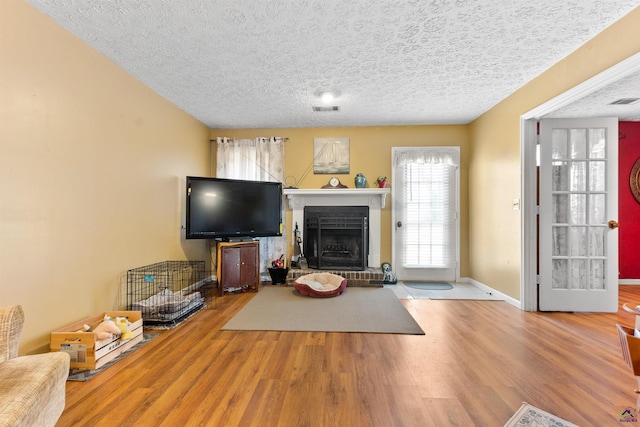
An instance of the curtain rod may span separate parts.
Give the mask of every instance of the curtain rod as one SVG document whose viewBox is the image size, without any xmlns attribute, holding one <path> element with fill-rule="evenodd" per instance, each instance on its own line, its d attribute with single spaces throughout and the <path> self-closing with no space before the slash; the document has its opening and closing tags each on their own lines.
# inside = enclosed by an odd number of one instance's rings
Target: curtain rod
<svg viewBox="0 0 640 427">
<path fill-rule="evenodd" d="M 285 142 L 289 141 L 289 138 L 287 137 L 259 137 L 262 138 L 269 139 L 274 138 L 278 138 L 282 139 L 283 142 Z M 217 138 L 215 139 L 211 139 L 208 141 L 212 142 L 216 141 L 217 143 Z M 223 138 L 231 139 L 235 139 L 236 138 L 232 138 L 222 137 Z"/>
</svg>

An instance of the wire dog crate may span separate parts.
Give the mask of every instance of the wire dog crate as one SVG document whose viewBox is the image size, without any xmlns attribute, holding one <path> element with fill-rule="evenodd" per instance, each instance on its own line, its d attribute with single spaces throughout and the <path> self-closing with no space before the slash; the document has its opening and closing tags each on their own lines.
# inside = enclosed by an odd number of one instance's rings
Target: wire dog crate
<svg viewBox="0 0 640 427">
<path fill-rule="evenodd" d="M 127 281 L 126 302 L 127 310 L 141 311 L 144 323 L 173 323 L 200 309 L 204 306 L 203 288 L 211 285 L 212 277 L 206 274 L 204 261 L 165 261 L 133 269 L 127 271 Z"/>
</svg>

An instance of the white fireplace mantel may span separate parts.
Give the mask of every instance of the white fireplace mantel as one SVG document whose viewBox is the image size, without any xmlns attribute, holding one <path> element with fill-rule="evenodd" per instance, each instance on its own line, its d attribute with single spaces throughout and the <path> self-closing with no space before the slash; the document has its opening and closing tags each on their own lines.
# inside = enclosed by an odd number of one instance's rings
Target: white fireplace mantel
<svg viewBox="0 0 640 427">
<path fill-rule="evenodd" d="M 377 268 L 380 264 L 381 211 L 385 206 L 386 197 L 390 192 L 390 188 L 371 188 L 357 189 L 349 188 L 347 189 L 284 189 L 283 193 L 288 198 L 289 206 L 292 210 L 293 227 L 297 223 L 299 227 L 300 235 L 304 240 L 303 232 L 304 206 L 369 206 L 369 249 L 368 266 Z"/>
</svg>

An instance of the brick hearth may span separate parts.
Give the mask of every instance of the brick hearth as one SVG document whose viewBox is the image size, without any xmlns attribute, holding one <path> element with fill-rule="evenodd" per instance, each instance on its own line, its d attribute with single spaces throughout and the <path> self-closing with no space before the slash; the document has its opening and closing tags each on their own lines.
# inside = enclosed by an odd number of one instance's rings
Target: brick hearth
<svg viewBox="0 0 640 427">
<path fill-rule="evenodd" d="M 313 269 L 292 269 L 288 271 L 286 286 L 293 286 L 293 282 L 299 277 L 306 274 L 325 272 L 337 274 L 346 278 L 348 287 L 383 287 L 383 274 L 381 268 L 367 268 L 366 270 L 360 271 L 319 270 Z"/>
</svg>

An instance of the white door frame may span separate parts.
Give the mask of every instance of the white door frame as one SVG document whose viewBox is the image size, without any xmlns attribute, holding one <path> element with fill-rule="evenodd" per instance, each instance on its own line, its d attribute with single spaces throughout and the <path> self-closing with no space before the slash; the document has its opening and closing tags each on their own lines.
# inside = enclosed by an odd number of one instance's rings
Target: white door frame
<svg viewBox="0 0 640 427">
<path fill-rule="evenodd" d="M 455 178 L 456 182 L 455 184 L 456 188 L 455 207 L 456 214 L 455 223 L 456 245 L 455 252 L 455 276 L 454 281 L 457 282 L 460 277 L 460 164 L 456 166 Z M 396 183 L 394 161 L 396 152 L 407 150 L 436 149 L 441 148 L 445 150 L 457 151 L 457 155 L 460 156 L 460 146 L 411 146 L 409 147 L 401 146 L 399 147 L 392 147 L 392 160 L 391 164 L 392 170 L 392 182 Z M 392 266 L 396 266 L 396 236 L 397 228 L 396 207 L 395 202 L 397 198 L 394 192 L 399 189 L 394 185 L 391 190 L 392 192 L 391 197 L 392 225 L 391 229 L 392 233 L 391 239 L 392 243 Z"/>
<path fill-rule="evenodd" d="M 537 121 L 545 115 L 574 102 L 593 92 L 632 74 L 640 71 L 640 52 L 593 77 L 522 115 L 520 119 L 521 179 L 522 208 L 521 213 L 521 248 L 520 307 L 526 311 L 538 311 L 536 271 L 537 257 L 537 232 L 536 223 L 537 217 L 536 194 L 537 190 L 536 179 L 536 155 L 537 133 Z"/>
</svg>

